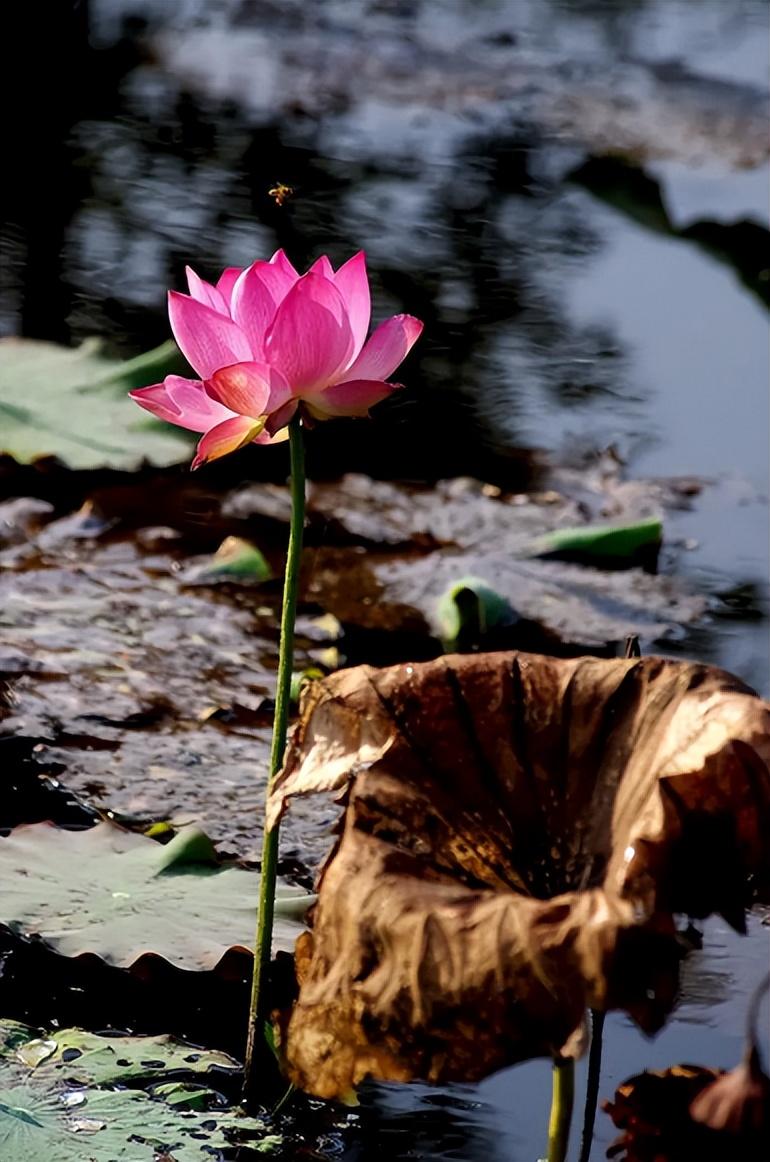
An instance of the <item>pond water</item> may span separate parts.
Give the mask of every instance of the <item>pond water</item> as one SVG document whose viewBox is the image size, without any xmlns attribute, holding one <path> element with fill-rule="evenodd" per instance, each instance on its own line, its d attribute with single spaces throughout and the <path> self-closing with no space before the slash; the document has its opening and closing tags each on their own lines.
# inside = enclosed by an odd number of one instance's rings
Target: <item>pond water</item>
<svg viewBox="0 0 770 1162">
<path fill-rule="evenodd" d="M 683 572 L 714 601 L 710 621 L 682 637 L 676 652 L 726 666 L 768 695 L 768 495 L 767 6 L 762 0 L 515 0 L 367 0 L 363 3 L 236 0 L 81 0 L 72 19 L 66 4 L 40 39 L 40 64 L 57 96 L 51 110 L 20 109 L 9 144 L 18 181 L 3 197 L 1 330 L 72 342 L 97 333 L 120 352 L 133 353 L 166 339 L 165 294 L 189 261 L 205 275 L 284 246 L 299 266 L 325 251 L 339 261 L 360 247 L 368 251 L 378 315 L 409 310 L 427 320 L 425 339 L 404 371 L 408 389 L 354 440 L 345 424 L 313 435 L 310 469 L 325 476 L 348 470 L 425 480 L 466 473 L 516 487 L 528 462 L 521 449 L 543 449 L 558 463 L 591 464 L 610 446 L 632 476 L 694 476 L 709 482 L 690 507 L 667 515 L 665 565 Z M 367 1096 L 353 1136 L 329 1148 L 351 1158 L 535 1159 L 541 1149 L 549 1099 L 548 1066 L 539 1061 L 504 1073 L 471 1090 L 378 1089 Z M 745 1001 L 768 958 L 768 928 L 755 916 L 748 939 L 737 939 L 716 919 L 707 925 L 704 951 L 690 958 L 682 1006 L 653 1043 L 620 1018 L 608 1019 L 602 1097 L 629 1073 L 686 1059 L 727 1067 L 737 1058 Z M 599 1113 L 593 1159 L 602 1157 L 612 1129 Z M 277 181 L 295 188 L 283 207 L 268 195 Z M 264 476 L 281 476 L 281 463 L 267 455 Z"/>
</svg>

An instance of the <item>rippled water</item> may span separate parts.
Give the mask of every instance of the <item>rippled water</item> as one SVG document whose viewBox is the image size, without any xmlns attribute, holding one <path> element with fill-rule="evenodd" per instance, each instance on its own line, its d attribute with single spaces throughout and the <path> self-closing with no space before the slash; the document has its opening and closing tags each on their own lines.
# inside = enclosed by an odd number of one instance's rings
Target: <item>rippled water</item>
<svg viewBox="0 0 770 1162">
<path fill-rule="evenodd" d="M 368 251 L 380 316 L 405 308 L 427 319 L 426 338 L 405 372 L 408 388 L 371 428 L 318 433 L 311 454 L 315 466 L 429 477 L 467 472 L 501 482 L 517 479 L 520 447 L 538 447 L 579 462 L 612 445 L 634 475 L 693 475 L 713 480 L 690 509 L 667 517 L 667 566 L 684 571 L 714 598 L 713 619 L 680 642 L 681 653 L 727 665 L 767 694 L 767 462 L 768 401 L 767 286 L 754 234 L 741 243 L 737 224 L 766 228 L 767 5 L 760 0 L 520 1 L 403 0 L 258 3 L 254 0 L 92 0 L 77 7 L 82 23 L 68 22 L 65 4 L 46 30 L 35 29 L 40 65 L 58 98 L 47 110 L 20 108 L 7 145 L 16 182 L 2 193 L 0 328 L 70 342 L 95 333 L 131 354 L 165 338 L 164 296 L 189 260 L 205 274 L 284 245 L 299 265 L 326 251 L 339 261 L 360 246 Z M 380 1090 L 363 1111 L 357 1157 L 536 1158 L 548 1105 L 547 1065 L 535 1062 L 491 1079 L 473 1091 Z M 728 1066 L 738 1053 L 740 1013 L 767 957 L 768 931 L 756 920 L 746 941 L 710 922 L 704 952 L 692 958 L 683 1005 L 667 1029 L 651 1044 L 620 1018 L 609 1019 L 602 1095 L 635 1069 L 687 1059 Z M 628 161 L 614 172 L 593 163 L 615 144 Z M 296 188 L 283 208 L 267 194 L 277 180 Z M 595 1157 L 601 1158 L 609 1131 L 601 1114 Z"/>
</svg>

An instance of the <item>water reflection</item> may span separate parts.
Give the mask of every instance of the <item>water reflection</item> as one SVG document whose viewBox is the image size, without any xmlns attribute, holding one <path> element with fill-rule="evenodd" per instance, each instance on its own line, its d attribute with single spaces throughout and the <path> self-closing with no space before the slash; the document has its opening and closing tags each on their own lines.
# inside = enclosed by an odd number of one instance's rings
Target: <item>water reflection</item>
<svg viewBox="0 0 770 1162">
<path fill-rule="evenodd" d="M 346 428 L 319 433 L 316 462 L 392 473 L 394 444 L 404 475 L 473 472 L 514 485 L 522 477 L 513 450 L 526 443 L 553 444 L 548 425 L 531 422 L 530 399 L 541 393 L 547 407 L 595 434 L 593 444 L 617 440 L 629 447 L 652 436 L 645 384 L 629 384 L 624 346 L 601 320 L 576 320 L 565 315 L 564 280 L 604 243 L 589 206 L 565 186 L 564 177 L 582 156 L 568 104 L 603 72 L 644 43 L 644 9 L 637 5 L 597 3 L 507 4 L 368 3 L 365 23 L 344 4 L 189 3 L 170 7 L 150 0 L 93 0 L 58 10 L 57 22 L 37 41 L 53 85 L 62 95 L 52 119 L 25 106 L 16 127 L 14 172 L 22 175 L 9 207 L 4 250 L 9 277 L 3 300 L 6 330 L 75 341 L 95 332 L 127 352 L 151 345 L 165 336 L 164 288 L 180 284 L 183 264 L 191 258 L 207 273 L 283 245 L 301 266 L 323 249 L 339 260 L 363 244 L 371 256 L 379 312 L 409 310 L 427 320 L 426 339 L 404 374 L 418 389 L 384 409 L 377 430 L 357 428 L 354 449 Z M 589 90 L 594 116 L 580 122 L 587 143 L 614 103 L 614 86 Z M 688 125 L 696 137 L 714 103 L 706 85 Z M 267 193 L 278 179 L 296 188 L 296 197 L 282 208 Z M 728 109 L 754 125 L 742 89 Z M 718 155 L 728 135 L 717 126 L 710 144 Z M 636 89 L 651 78 L 623 67 Z M 71 58 L 78 64 L 74 86 L 64 80 Z M 709 8 L 716 36 L 725 26 Z M 682 126 L 672 133 L 672 148 L 679 149 Z M 670 8 L 655 4 L 655 21 Z"/>
<path fill-rule="evenodd" d="M 439 1089 L 421 1085 L 405 1087 L 379 1085 L 366 1087 L 361 1093 L 361 1105 L 358 1111 L 355 1144 L 344 1156 L 345 1162 L 397 1162 L 408 1159 L 434 1160 L 443 1159 L 470 1162 L 483 1158 L 493 1162 L 515 1162 L 508 1142 L 502 1154 L 493 1112 L 474 1087 L 454 1086 Z"/>
</svg>

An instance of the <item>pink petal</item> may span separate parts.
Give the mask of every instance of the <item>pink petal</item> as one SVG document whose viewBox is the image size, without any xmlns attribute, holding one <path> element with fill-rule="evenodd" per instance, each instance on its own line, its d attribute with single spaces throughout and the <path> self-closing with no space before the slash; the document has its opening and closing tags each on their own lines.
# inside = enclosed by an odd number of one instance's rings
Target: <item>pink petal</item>
<svg viewBox="0 0 770 1162">
<path fill-rule="evenodd" d="M 421 334 L 424 324 L 413 316 L 402 314 L 390 318 L 379 326 L 361 351 L 357 359 L 350 365 L 345 373 L 345 380 L 360 379 L 387 379 L 403 360 Z"/>
<path fill-rule="evenodd" d="M 333 277 L 336 288 L 341 294 L 347 310 L 348 319 L 354 342 L 351 360 L 356 359 L 365 342 L 370 322 L 371 310 L 370 290 L 366 268 L 364 252 L 359 252 L 346 262 Z"/>
<path fill-rule="evenodd" d="M 232 417 L 232 412 L 207 395 L 201 382 L 176 376 L 167 376 L 164 383 L 134 390 L 128 393 L 134 401 L 157 417 L 161 419 L 192 431 L 203 432 L 215 425 Z"/>
<path fill-rule="evenodd" d="M 160 419 L 180 426 L 180 413 L 168 396 L 165 385 L 161 383 L 129 391 L 129 396 L 140 406 L 155 416 Z"/>
<path fill-rule="evenodd" d="M 353 341 L 342 298 L 332 282 L 315 273 L 308 273 L 297 282 L 281 304 L 266 337 L 265 354 L 269 362 L 280 369 L 295 395 L 307 388 L 324 387 L 349 360 Z"/>
<path fill-rule="evenodd" d="M 193 470 L 205 463 L 235 451 L 256 438 L 262 432 L 264 425 L 263 421 L 257 421 L 249 417 L 236 416 L 219 424 L 207 431 L 199 442 L 196 454 L 191 466 Z"/>
<path fill-rule="evenodd" d="M 253 264 L 259 271 L 259 276 L 262 282 L 271 295 L 276 307 L 281 303 L 300 277 L 282 251 L 278 251 L 269 262 L 261 261 Z"/>
<path fill-rule="evenodd" d="M 293 417 L 299 405 L 299 401 L 295 400 L 291 400 L 268 415 L 265 426 L 266 432 L 271 435 L 276 434 L 277 439 L 281 429 L 286 427 Z M 287 438 L 288 432 L 285 436 L 281 435 L 281 439 Z"/>
<path fill-rule="evenodd" d="M 255 438 L 254 443 L 262 445 L 271 445 L 285 442 L 289 437 L 289 433 L 288 428 L 284 427 L 274 435 L 269 434 L 267 427 L 260 435 Z"/>
<path fill-rule="evenodd" d="M 265 364 L 254 362 L 246 362 L 219 369 L 207 382 L 206 389 L 211 396 L 233 412 L 247 417 L 258 418 L 279 408 L 291 399 L 291 390 L 279 371 Z"/>
<path fill-rule="evenodd" d="M 313 417 L 320 419 L 348 416 L 353 417 L 360 417 L 368 415 L 369 409 L 401 386 L 397 384 L 386 383 L 379 380 L 355 380 L 333 385 L 315 394 L 310 398 L 305 398 L 305 404 Z"/>
<path fill-rule="evenodd" d="M 227 267 L 218 280 L 215 288 L 220 292 L 228 305 L 230 302 L 233 288 L 238 278 L 242 272 L 242 268 L 232 267 Z"/>
<path fill-rule="evenodd" d="M 188 265 L 185 269 L 190 296 L 197 301 L 210 307 L 221 314 L 228 314 L 228 308 L 224 297 L 220 290 L 199 277 Z"/>
<path fill-rule="evenodd" d="M 332 265 L 327 256 L 323 255 L 316 260 L 309 269 L 307 273 L 316 273 L 328 279 L 334 280 L 334 270 Z"/>
<path fill-rule="evenodd" d="M 173 334 L 180 349 L 195 371 L 204 379 L 209 378 L 217 368 L 251 359 L 251 349 L 247 337 L 229 318 L 216 312 L 210 307 L 177 292 L 169 292 L 169 315 Z"/>
<path fill-rule="evenodd" d="M 280 273 L 287 285 L 287 290 L 291 288 L 300 276 L 287 257 L 283 249 L 279 249 L 273 255 L 269 261 L 269 265 L 273 266 Z"/>
<path fill-rule="evenodd" d="M 263 357 L 265 334 L 275 315 L 277 307 L 288 291 L 281 276 L 264 261 L 258 261 L 242 272 L 233 289 L 231 300 L 231 317 L 245 333 L 250 343 L 252 358 L 259 359 Z"/>
<path fill-rule="evenodd" d="M 201 381 L 186 379 L 179 376 L 172 375 L 166 377 L 165 384 L 169 397 L 187 426 L 192 430 L 204 432 L 211 427 L 232 417 L 233 413 L 219 402 L 211 398 L 205 390 L 205 386 Z"/>
</svg>

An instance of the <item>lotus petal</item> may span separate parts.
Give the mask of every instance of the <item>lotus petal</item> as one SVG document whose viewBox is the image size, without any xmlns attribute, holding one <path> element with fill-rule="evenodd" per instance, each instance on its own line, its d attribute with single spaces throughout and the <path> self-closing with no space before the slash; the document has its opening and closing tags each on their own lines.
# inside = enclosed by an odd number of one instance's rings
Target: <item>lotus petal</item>
<svg viewBox="0 0 770 1162">
<path fill-rule="evenodd" d="M 129 395 L 138 404 L 159 418 L 192 431 L 202 432 L 232 417 L 232 411 L 207 394 L 201 381 L 170 375 L 162 383 L 130 391 Z"/>
<path fill-rule="evenodd" d="M 335 375 L 349 358 L 353 342 L 341 295 L 330 281 L 315 273 L 308 273 L 297 282 L 280 305 L 265 340 L 265 358 L 281 371 L 295 394 L 300 395 L 305 389 L 323 387 L 334 379 Z"/>
<path fill-rule="evenodd" d="M 334 277 L 334 282 L 345 303 L 349 325 L 354 339 L 351 361 L 356 359 L 365 342 L 371 318 L 371 299 L 364 252 L 362 250 L 342 265 Z"/>
<path fill-rule="evenodd" d="M 275 269 L 262 260 L 253 264 L 242 272 L 234 286 L 231 299 L 231 311 L 233 319 L 248 338 L 253 358 L 263 359 L 266 332 L 273 320 L 278 306 L 290 288 L 284 285 L 284 279 L 275 277 Z"/>
<path fill-rule="evenodd" d="M 281 432 L 289 423 L 296 412 L 299 405 L 297 400 L 291 400 L 268 415 L 266 422 L 265 429 L 268 434 L 282 440 L 288 438 L 288 432 Z M 261 436 L 259 442 L 263 442 Z"/>
<path fill-rule="evenodd" d="M 216 287 L 223 297 L 229 309 L 233 288 L 238 278 L 242 272 L 242 268 L 234 267 L 228 267 L 223 272 L 217 282 Z"/>
<path fill-rule="evenodd" d="M 398 389 L 400 385 L 387 383 L 377 380 L 347 381 L 332 385 L 319 392 L 305 395 L 305 402 L 310 413 L 316 418 L 323 419 L 346 416 L 357 417 L 368 416 L 370 408 Z"/>
<path fill-rule="evenodd" d="M 257 420 L 251 417 L 238 415 L 219 424 L 208 431 L 199 442 L 195 457 L 191 466 L 193 470 L 205 463 L 236 451 L 259 436 L 264 427 L 264 419 Z"/>
<path fill-rule="evenodd" d="M 321 255 L 310 267 L 307 273 L 316 273 L 327 279 L 334 281 L 334 270 L 329 258 L 325 255 Z"/>
<path fill-rule="evenodd" d="M 421 334 L 424 324 L 412 316 L 403 314 L 392 317 L 380 325 L 365 345 L 356 359 L 348 368 L 345 375 L 346 380 L 361 379 L 387 379 L 401 363 Z"/>
<path fill-rule="evenodd" d="M 269 265 L 274 268 L 282 278 L 288 290 L 299 279 L 300 275 L 281 248 L 274 253 L 269 261 Z"/>
<path fill-rule="evenodd" d="M 185 269 L 190 296 L 196 300 L 227 316 L 229 313 L 228 304 L 223 294 L 219 289 L 199 277 L 188 265 Z"/>
<path fill-rule="evenodd" d="M 291 398 L 291 389 L 278 371 L 266 364 L 255 362 L 246 362 L 219 369 L 207 383 L 207 392 L 232 412 L 254 418 L 258 418 L 283 407 Z"/>
<path fill-rule="evenodd" d="M 173 333 L 179 347 L 185 357 L 202 379 L 208 379 L 218 368 L 251 359 L 251 347 L 245 334 L 232 320 L 204 304 L 177 292 L 169 292 L 169 316 Z"/>
</svg>

